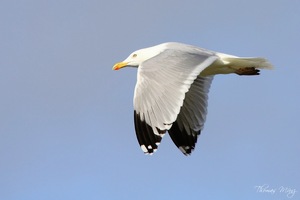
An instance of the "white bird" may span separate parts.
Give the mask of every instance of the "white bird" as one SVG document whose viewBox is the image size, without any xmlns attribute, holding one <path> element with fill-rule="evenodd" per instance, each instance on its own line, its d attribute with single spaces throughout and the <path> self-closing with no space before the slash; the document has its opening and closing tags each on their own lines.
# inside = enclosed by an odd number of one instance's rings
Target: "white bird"
<svg viewBox="0 0 300 200">
<path fill-rule="evenodd" d="M 181 43 L 169 42 L 138 50 L 129 55 L 125 60 L 114 65 L 112 70 L 117 70 L 124 67 L 138 67 L 137 78 L 134 95 L 134 117 L 135 129 L 138 141 L 143 152 L 147 154 L 152 154 L 157 150 L 162 138 L 167 131 L 175 144 L 185 155 L 189 155 L 194 150 L 197 139 L 203 128 L 207 113 L 208 97 L 209 89 L 214 75 L 235 73 L 239 75 L 259 75 L 259 69 L 271 69 L 272 65 L 264 58 L 249 58 L 241 57 L 220 53 Z"/>
</svg>

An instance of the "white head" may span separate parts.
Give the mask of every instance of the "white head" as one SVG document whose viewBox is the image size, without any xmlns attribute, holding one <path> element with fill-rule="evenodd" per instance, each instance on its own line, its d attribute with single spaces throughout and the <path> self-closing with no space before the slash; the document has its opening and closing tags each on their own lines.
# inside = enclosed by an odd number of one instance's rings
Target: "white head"
<svg viewBox="0 0 300 200">
<path fill-rule="evenodd" d="M 165 46 L 163 45 L 158 45 L 156 46 L 155 46 L 138 50 L 130 54 L 124 61 L 117 63 L 113 66 L 113 70 L 118 70 L 124 67 L 137 67 L 145 61 L 157 55 L 162 52 L 165 48 Z"/>
</svg>

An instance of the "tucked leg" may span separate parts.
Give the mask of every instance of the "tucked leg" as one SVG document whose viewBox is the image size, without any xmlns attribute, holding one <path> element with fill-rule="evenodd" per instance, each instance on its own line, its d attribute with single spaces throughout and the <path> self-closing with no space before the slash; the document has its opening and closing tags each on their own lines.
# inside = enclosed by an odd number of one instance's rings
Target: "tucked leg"
<svg viewBox="0 0 300 200">
<path fill-rule="evenodd" d="M 241 75 L 259 75 L 260 70 L 255 68 L 256 67 L 247 67 L 245 68 L 240 68 L 235 71 L 236 74 Z"/>
</svg>

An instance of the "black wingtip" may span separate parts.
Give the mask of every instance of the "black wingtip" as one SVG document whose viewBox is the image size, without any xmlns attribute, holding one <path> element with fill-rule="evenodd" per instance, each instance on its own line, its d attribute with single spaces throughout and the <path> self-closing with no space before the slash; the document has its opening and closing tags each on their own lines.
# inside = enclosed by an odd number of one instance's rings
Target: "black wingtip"
<svg viewBox="0 0 300 200">
<path fill-rule="evenodd" d="M 140 115 L 135 111 L 134 112 L 134 120 L 135 128 L 137 139 L 143 152 L 146 154 L 148 154 L 152 155 L 157 149 L 159 144 L 160 144 L 162 137 L 163 136 L 155 135 L 151 126 L 141 119 Z M 158 129 L 158 132 L 162 135 L 166 132 Z"/>
<path fill-rule="evenodd" d="M 174 143 L 183 154 L 187 156 L 190 155 L 195 148 L 196 142 L 197 144 L 197 139 L 201 132 L 201 130 L 197 131 L 191 131 L 190 135 L 185 129 L 181 130 L 180 129 L 177 122 L 174 122 L 170 130 L 168 131 L 170 136 Z"/>
</svg>

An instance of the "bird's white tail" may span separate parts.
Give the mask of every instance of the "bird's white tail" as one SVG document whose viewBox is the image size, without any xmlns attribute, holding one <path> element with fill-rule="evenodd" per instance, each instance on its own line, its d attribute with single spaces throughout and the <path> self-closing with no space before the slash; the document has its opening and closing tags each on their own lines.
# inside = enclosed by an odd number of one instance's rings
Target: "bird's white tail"
<svg viewBox="0 0 300 200">
<path fill-rule="evenodd" d="M 260 69 L 272 69 L 273 67 L 271 63 L 269 63 L 267 59 L 258 57 L 225 57 L 221 59 L 223 60 L 223 61 L 232 68 L 236 69 L 252 67 Z"/>
<path fill-rule="evenodd" d="M 200 75 L 206 76 L 210 75 L 235 73 L 239 75 L 258 75 L 259 73 L 259 69 L 272 69 L 273 67 L 271 63 L 269 63 L 267 59 L 258 57 L 238 57 L 231 55 L 220 53 L 215 54 L 220 58 L 217 60 L 204 70 L 202 71 Z"/>
</svg>

